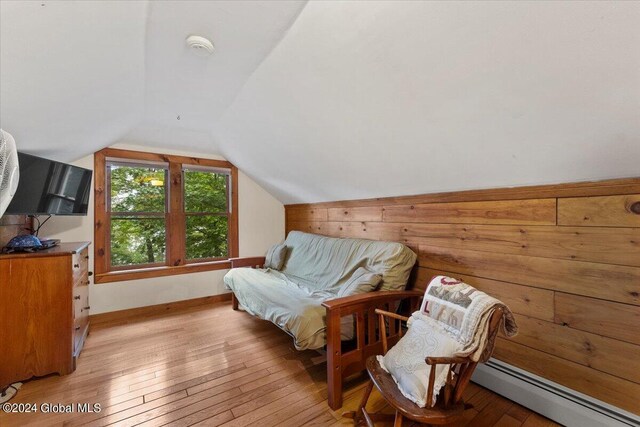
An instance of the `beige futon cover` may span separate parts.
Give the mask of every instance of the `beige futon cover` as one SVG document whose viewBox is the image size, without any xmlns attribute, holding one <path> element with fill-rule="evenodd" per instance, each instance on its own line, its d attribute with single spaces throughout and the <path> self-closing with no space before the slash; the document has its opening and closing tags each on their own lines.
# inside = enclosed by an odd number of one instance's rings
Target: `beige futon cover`
<svg viewBox="0 0 640 427">
<path fill-rule="evenodd" d="M 294 337 L 295 347 L 300 350 L 322 348 L 326 342 L 325 308 L 320 305 L 323 301 L 336 298 L 337 291 L 360 266 L 382 276 L 383 280 L 379 290 L 388 291 L 404 289 L 417 255 L 401 243 L 375 241 L 360 239 L 343 239 L 326 237 L 292 230 L 285 241 L 288 253 L 282 270 L 238 268 L 230 270 L 224 277 L 225 286 L 234 292 L 241 306 L 252 315 L 272 322 Z M 350 339 L 352 331 L 345 327 L 342 339 Z"/>
</svg>

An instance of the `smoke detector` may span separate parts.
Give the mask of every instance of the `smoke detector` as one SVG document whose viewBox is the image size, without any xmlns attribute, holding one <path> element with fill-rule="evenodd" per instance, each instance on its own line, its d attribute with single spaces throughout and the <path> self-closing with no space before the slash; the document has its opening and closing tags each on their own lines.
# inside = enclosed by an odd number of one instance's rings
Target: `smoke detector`
<svg viewBox="0 0 640 427">
<path fill-rule="evenodd" d="M 212 54 L 214 50 L 214 46 L 212 42 L 206 38 L 201 36 L 195 35 L 189 35 L 186 40 L 187 45 L 196 55 L 204 57 Z"/>
</svg>

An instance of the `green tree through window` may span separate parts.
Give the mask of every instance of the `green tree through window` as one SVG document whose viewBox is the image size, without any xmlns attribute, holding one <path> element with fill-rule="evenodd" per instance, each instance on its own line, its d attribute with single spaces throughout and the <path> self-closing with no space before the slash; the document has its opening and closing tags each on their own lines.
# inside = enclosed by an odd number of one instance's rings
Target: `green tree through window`
<svg viewBox="0 0 640 427">
<path fill-rule="evenodd" d="M 229 174 L 213 170 L 192 169 L 186 168 L 183 170 L 184 182 L 184 205 L 186 220 L 186 260 L 228 258 L 228 194 Z"/>
<path fill-rule="evenodd" d="M 167 211 L 167 167 L 119 163 L 114 161 L 108 164 L 110 184 L 111 239 L 111 265 L 117 268 L 127 266 L 164 264 L 166 259 L 167 227 L 165 215 Z M 228 235 L 229 198 L 228 193 L 230 175 L 222 170 L 201 168 L 193 169 L 185 167 L 183 171 L 184 193 L 184 212 L 186 237 L 185 242 L 186 260 L 228 259 L 229 248 Z"/>
<path fill-rule="evenodd" d="M 166 252 L 166 223 L 165 219 L 166 205 L 166 189 L 165 184 L 167 171 L 164 167 L 129 165 L 112 162 L 108 166 L 110 181 L 111 243 L 111 265 L 116 267 L 143 264 L 156 264 L 165 262 Z"/>
<path fill-rule="evenodd" d="M 238 170 L 232 163 L 222 160 L 109 148 L 94 153 L 95 177 L 95 228 L 94 263 L 96 283 L 120 281 L 231 268 L 229 258 L 238 257 Z"/>
</svg>

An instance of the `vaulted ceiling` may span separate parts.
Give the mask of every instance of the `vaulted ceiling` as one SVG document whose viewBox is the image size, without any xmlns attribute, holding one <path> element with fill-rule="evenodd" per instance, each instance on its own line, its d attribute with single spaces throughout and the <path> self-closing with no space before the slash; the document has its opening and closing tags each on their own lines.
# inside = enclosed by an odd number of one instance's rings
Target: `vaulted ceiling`
<svg viewBox="0 0 640 427">
<path fill-rule="evenodd" d="M 216 123 L 235 98 L 244 83 L 284 35 L 304 6 L 300 1 L 62 1 L 4 1 L 0 2 L 0 125 L 14 136 L 21 150 L 62 160 L 70 160 L 96 151 L 124 138 L 147 144 L 180 148 L 188 145 L 202 152 L 218 153 L 220 149 L 212 134 Z M 184 39 L 191 34 L 203 35 L 215 42 L 216 50 L 211 57 L 199 57 L 189 51 Z"/>
<path fill-rule="evenodd" d="M 638 176 L 640 137 L 640 2 L 382 2 L 218 1 L 44 2 L 0 2 L 0 126 L 14 135 L 20 150 L 70 161 L 122 140 L 159 147 L 223 154 L 285 203 L 385 196 L 454 190 Z M 208 36 L 217 47 L 208 59 L 192 55 L 183 42 L 190 33 Z"/>
</svg>

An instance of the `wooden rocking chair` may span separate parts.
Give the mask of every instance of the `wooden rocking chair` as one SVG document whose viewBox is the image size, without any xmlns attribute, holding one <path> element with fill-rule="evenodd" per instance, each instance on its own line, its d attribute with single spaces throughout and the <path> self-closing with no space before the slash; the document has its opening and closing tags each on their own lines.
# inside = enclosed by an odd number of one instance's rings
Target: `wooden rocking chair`
<svg viewBox="0 0 640 427">
<path fill-rule="evenodd" d="M 394 420 L 394 427 L 401 426 L 405 418 L 415 422 L 427 424 L 448 424 L 457 420 L 470 405 L 465 406 L 462 396 L 478 363 L 466 357 L 426 357 L 425 362 L 432 367 L 429 379 L 426 402 L 432 402 L 436 370 L 435 365 L 441 364 L 449 366 L 446 382 L 438 396 L 436 404 L 432 407 L 421 408 L 413 402 L 402 395 L 390 374 L 383 370 L 375 356 L 370 356 L 365 363 L 370 379 L 366 387 L 364 395 L 356 411 L 346 412 L 343 416 L 354 419 L 354 425 L 366 425 L 370 427 L 374 427 L 374 421 L 387 421 Z M 388 404 L 395 408 L 395 414 L 369 414 L 365 408 L 374 384 Z M 409 318 L 397 314 L 377 309 L 376 312 L 379 316 L 379 330 L 382 335 L 383 351 L 385 355 L 388 349 L 385 316 L 391 322 L 406 322 Z M 501 319 L 504 314 L 500 307 L 493 314 L 489 323 L 489 342 L 493 342 L 498 331 Z M 492 347 L 490 344 L 481 356 L 481 362 L 486 362 L 491 356 Z M 402 336 L 402 329 L 401 324 L 398 328 Z"/>
</svg>

